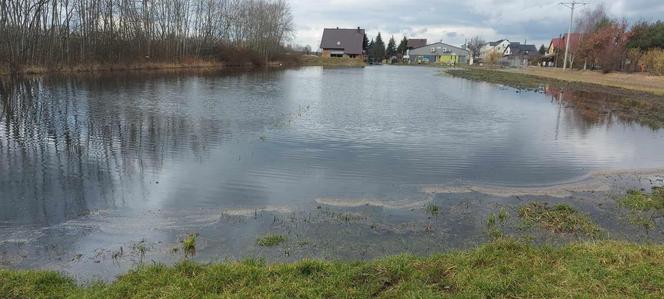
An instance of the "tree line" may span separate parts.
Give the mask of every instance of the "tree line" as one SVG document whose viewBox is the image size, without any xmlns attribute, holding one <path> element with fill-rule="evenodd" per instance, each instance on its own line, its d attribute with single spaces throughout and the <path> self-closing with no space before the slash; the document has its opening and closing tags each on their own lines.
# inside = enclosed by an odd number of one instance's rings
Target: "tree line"
<svg viewBox="0 0 664 299">
<path fill-rule="evenodd" d="M 229 60 L 249 57 L 256 62 L 269 60 L 280 52 L 285 41 L 290 37 L 293 30 L 293 22 L 290 9 L 285 0 L 0 0 L 0 63 L 13 70 L 29 65 L 54 67 L 87 64 L 103 64 L 149 62 L 179 62 L 189 59 L 212 59 Z"/>
<path fill-rule="evenodd" d="M 407 37 L 403 37 L 398 46 L 397 45 L 393 35 L 389 40 L 386 46 L 379 31 L 375 39 L 368 40 L 368 38 L 365 33 L 363 48 L 367 56 L 370 61 L 379 62 L 386 60 L 391 63 L 394 60 L 401 61 L 407 50 Z"/>
<path fill-rule="evenodd" d="M 601 70 L 605 72 L 616 71 L 648 71 L 654 74 L 664 75 L 664 23 L 660 21 L 650 23 L 643 21 L 636 23 L 630 28 L 625 20 L 621 20 L 609 17 L 604 5 L 598 5 L 594 9 L 586 11 L 577 22 L 576 30 L 580 35 L 578 46 L 570 49 L 570 64 L 578 68 L 588 68 Z"/>
</svg>

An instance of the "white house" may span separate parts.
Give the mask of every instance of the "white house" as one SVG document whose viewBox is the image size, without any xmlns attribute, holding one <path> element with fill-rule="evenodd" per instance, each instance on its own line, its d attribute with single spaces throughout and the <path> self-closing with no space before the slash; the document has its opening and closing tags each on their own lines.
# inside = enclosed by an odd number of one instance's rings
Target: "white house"
<svg viewBox="0 0 664 299">
<path fill-rule="evenodd" d="M 510 41 L 505 39 L 506 40 L 501 40 L 494 42 L 490 42 L 484 45 L 480 50 L 480 59 L 484 61 L 485 61 L 489 54 L 495 52 L 500 54 L 500 57 L 502 57 L 511 44 Z"/>
</svg>

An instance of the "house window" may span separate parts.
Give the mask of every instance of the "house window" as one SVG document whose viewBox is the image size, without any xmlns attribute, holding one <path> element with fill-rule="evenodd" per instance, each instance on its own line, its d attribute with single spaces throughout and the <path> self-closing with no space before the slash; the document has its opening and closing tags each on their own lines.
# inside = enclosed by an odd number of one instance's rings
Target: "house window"
<svg viewBox="0 0 664 299">
<path fill-rule="evenodd" d="M 332 57 L 339 58 L 343 57 L 343 54 L 331 54 L 330 56 Z"/>
</svg>

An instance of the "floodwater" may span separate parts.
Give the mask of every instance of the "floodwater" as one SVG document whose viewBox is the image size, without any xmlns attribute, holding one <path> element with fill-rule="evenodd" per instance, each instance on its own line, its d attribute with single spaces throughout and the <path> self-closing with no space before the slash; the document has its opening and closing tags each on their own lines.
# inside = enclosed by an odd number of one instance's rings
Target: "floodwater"
<svg viewBox="0 0 664 299">
<path fill-rule="evenodd" d="M 447 201 L 452 207 L 465 206 L 466 213 L 452 213 L 434 224 L 443 232 L 425 238 L 421 235 L 432 230 L 430 222 L 424 230 L 411 214 L 429 201 L 442 199 L 421 190 L 427 186 L 486 185 L 509 187 L 549 186 L 581 180 L 598 171 L 664 168 L 664 131 L 625 121 L 609 113 L 591 113 L 580 105 L 588 96 L 601 101 L 606 95 L 575 95 L 573 91 L 524 92 L 497 85 L 448 77 L 435 68 L 380 66 L 361 69 L 325 69 L 317 67 L 267 72 L 170 74 L 141 73 L 62 78 L 46 77 L 1 82 L 0 116 L 0 266 L 57 269 L 85 278 L 109 278 L 146 258 L 167 262 L 177 260 L 177 242 L 189 233 L 200 233 L 199 260 L 265 256 L 279 261 L 308 257 L 339 258 L 367 258 L 400 252 L 429 253 L 442 249 L 469 246 L 482 237 L 472 211 L 463 194 Z M 256 237 L 275 230 L 301 240 L 271 251 L 255 245 Z M 121 247 L 125 259 L 114 253 Z"/>
</svg>

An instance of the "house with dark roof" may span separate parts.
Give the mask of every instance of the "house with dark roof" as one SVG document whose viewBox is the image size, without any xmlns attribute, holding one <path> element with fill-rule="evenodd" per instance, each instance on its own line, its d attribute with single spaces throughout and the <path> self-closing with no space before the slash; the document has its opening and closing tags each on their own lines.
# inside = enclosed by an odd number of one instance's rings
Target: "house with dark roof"
<svg viewBox="0 0 664 299">
<path fill-rule="evenodd" d="M 489 55 L 495 54 L 499 57 L 498 62 L 503 65 L 516 67 L 519 66 L 526 66 L 540 57 L 540 55 L 535 45 L 522 44 L 519 42 L 511 42 L 508 40 L 504 39 L 497 41 L 488 43 L 480 49 L 480 59 L 483 61 L 488 61 Z"/>
<path fill-rule="evenodd" d="M 427 39 L 408 39 L 407 42 L 407 50 L 409 50 L 423 47 L 427 45 Z"/>
<path fill-rule="evenodd" d="M 505 51 L 501 60 L 502 64 L 516 67 L 521 66 L 526 66 L 530 64 L 530 62 L 537 60 L 540 56 L 539 52 L 535 45 L 522 44 L 519 42 L 510 42 Z"/>
<path fill-rule="evenodd" d="M 320 47 L 322 50 L 322 58 L 339 57 L 351 57 L 349 58 L 363 57 L 364 53 L 363 46 L 365 31 L 359 27 L 355 29 L 338 29 L 326 28 L 324 30 Z"/>
</svg>

